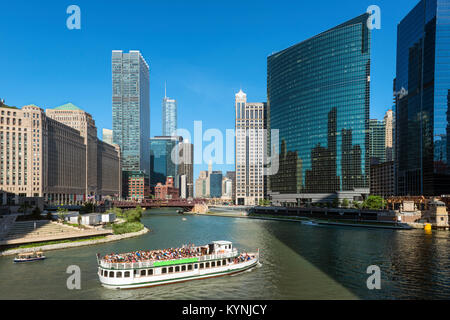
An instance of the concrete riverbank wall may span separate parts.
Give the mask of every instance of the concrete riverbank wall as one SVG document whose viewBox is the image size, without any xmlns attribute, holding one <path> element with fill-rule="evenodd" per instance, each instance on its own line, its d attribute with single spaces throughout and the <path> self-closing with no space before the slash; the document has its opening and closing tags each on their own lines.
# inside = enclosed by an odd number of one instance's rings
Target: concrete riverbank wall
<svg viewBox="0 0 450 320">
<path fill-rule="evenodd" d="M 316 219 L 322 219 L 329 220 L 327 219 L 338 220 L 358 220 L 386 222 L 397 222 L 397 217 L 395 211 L 381 211 L 363 210 L 340 208 L 299 208 L 277 207 L 255 207 L 250 210 L 249 215 L 256 214 L 256 215 L 283 216 L 293 216 Z"/>
<path fill-rule="evenodd" d="M 0 256 L 16 255 L 16 254 L 34 251 L 46 251 L 62 249 L 93 245 L 99 244 L 131 238 L 143 235 L 150 231 L 148 228 L 144 227 L 144 229 L 138 232 L 131 233 L 119 235 L 109 235 L 104 238 L 95 240 L 89 240 L 77 242 L 71 242 L 55 244 L 39 246 L 38 247 L 18 249 L 11 249 L 0 252 Z"/>
</svg>

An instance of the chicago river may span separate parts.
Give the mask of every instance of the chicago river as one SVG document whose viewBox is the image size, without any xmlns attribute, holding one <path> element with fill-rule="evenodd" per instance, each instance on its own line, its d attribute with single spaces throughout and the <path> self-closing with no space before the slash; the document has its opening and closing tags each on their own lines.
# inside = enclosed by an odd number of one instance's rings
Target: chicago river
<svg viewBox="0 0 450 320">
<path fill-rule="evenodd" d="M 181 216 L 173 211 L 154 210 L 145 212 L 142 222 L 152 231 L 140 237 L 92 246 L 45 252 L 48 258 L 44 261 L 24 264 L 14 264 L 10 256 L 0 258 L 0 299 L 450 299 L 450 233 L 443 231 L 427 234 L 421 230 L 393 230 L 322 226 L 307 226 L 300 223 L 251 219 L 243 219 L 213 216 Z M 100 285 L 97 274 L 96 254 L 127 252 L 135 250 L 177 247 L 190 242 L 200 246 L 214 240 L 230 240 L 238 250 L 254 251 L 259 248 L 261 252 L 261 266 L 237 275 L 149 288 L 125 291 L 105 289 Z M 68 290 L 66 283 L 69 275 L 66 270 L 71 264 L 81 268 L 81 290 Z M 371 264 L 381 268 L 381 290 L 369 290 L 366 283 L 369 276 L 367 269 Z"/>
</svg>

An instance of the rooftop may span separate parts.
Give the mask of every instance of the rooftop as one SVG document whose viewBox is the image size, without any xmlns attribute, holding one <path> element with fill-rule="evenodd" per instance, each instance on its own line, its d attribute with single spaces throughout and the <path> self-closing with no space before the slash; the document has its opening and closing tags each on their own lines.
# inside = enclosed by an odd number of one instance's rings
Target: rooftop
<svg viewBox="0 0 450 320">
<path fill-rule="evenodd" d="M 55 108 L 52 110 L 57 110 L 74 111 L 83 111 L 82 109 L 75 105 L 71 103 L 67 103 L 67 104 L 62 105 Z"/>
</svg>

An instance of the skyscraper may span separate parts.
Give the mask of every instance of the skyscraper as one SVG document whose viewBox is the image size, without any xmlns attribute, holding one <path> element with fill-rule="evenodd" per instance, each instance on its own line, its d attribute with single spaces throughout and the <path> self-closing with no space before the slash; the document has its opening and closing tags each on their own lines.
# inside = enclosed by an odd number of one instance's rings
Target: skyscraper
<svg viewBox="0 0 450 320">
<path fill-rule="evenodd" d="M 243 205 L 257 205 L 261 199 L 264 199 L 266 192 L 266 187 L 264 171 L 264 157 L 266 153 L 266 137 L 265 130 L 267 127 L 267 103 L 251 103 L 247 102 L 247 96 L 241 89 L 235 96 L 235 110 L 236 118 L 235 122 L 236 130 L 236 162 L 236 204 Z"/>
<path fill-rule="evenodd" d="M 102 131 L 102 138 L 103 142 L 107 143 L 111 145 L 113 145 L 113 131 L 109 129 L 103 128 Z"/>
<path fill-rule="evenodd" d="M 120 50 L 112 50 L 112 99 L 113 121 L 113 140 L 115 144 L 119 145 L 122 152 L 122 165 L 123 171 L 141 171 L 148 175 L 150 170 L 150 159 L 148 145 L 150 134 L 150 105 L 149 66 L 139 51 L 131 51 L 128 53 L 124 53 Z"/>
<path fill-rule="evenodd" d="M 236 172 L 234 171 L 227 171 L 226 173 L 226 177 L 230 180 L 232 181 L 232 195 L 231 197 L 233 201 L 234 203 L 236 199 Z"/>
<path fill-rule="evenodd" d="M 179 163 L 178 167 L 179 185 L 180 193 L 181 198 L 194 198 L 193 172 L 193 159 L 194 153 L 193 149 L 194 145 L 187 140 L 179 144 Z M 182 192 L 185 194 L 181 194 Z"/>
<path fill-rule="evenodd" d="M 399 24 L 397 30 L 397 63 L 395 85 L 396 103 L 395 118 L 397 178 L 396 190 L 398 195 L 414 195 L 437 196 L 450 194 L 450 169 L 448 159 L 450 145 L 448 140 L 450 115 L 449 109 L 450 101 L 450 61 L 448 56 L 450 25 L 450 0 L 421 0 L 407 15 Z"/>
<path fill-rule="evenodd" d="M 150 157 L 150 186 L 155 187 L 158 183 L 165 184 L 167 177 L 171 176 L 176 180 L 178 169 L 178 160 L 173 161 L 172 156 L 173 150 L 175 157 L 178 157 L 178 144 L 182 142 L 182 137 L 160 136 L 151 138 L 149 141 Z M 178 187 L 178 182 L 176 182 L 176 187 Z"/>
<path fill-rule="evenodd" d="M 394 123 L 395 125 L 393 112 L 392 110 L 388 110 L 385 115 L 384 117 L 385 133 L 385 139 L 386 157 L 386 161 L 389 162 L 394 160 L 394 129 Z"/>
<path fill-rule="evenodd" d="M 208 180 L 208 175 L 209 175 L 208 171 L 200 171 L 199 176 L 196 180 L 195 185 L 195 198 L 206 198 L 210 196 L 210 192 Z"/>
<path fill-rule="evenodd" d="M 223 176 L 221 171 L 214 171 L 208 176 L 210 193 L 209 194 L 210 198 L 221 198 L 222 196 L 222 180 Z"/>
<path fill-rule="evenodd" d="M 382 163 L 386 161 L 386 133 L 385 122 L 375 119 L 371 119 L 369 123 L 369 135 L 370 157 L 370 161 L 371 165 L 376 164 Z"/>
<path fill-rule="evenodd" d="M 273 200 L 279 197 L 284 202 L 299 203 L 344 197 L 352 200 L 369 193 L 369 135 L 370 73 L 370 49 L 371 35 L 367 25 L 369 15 L 366 13 L 329 30 L 268 57 L 268 72 L 267 77 L 269 121 L 271 130 L 279 129 L 279 141 L 271 141 L 271 147 L 278 142 L 279 148 L 279 169 L 277 174 L 270 176 L 270 193 Z"/>
<path fill-rule="evenodd" d="M 177 126 L 177 101 L 166 96 L 166 90 L 165 95 L 162 102 L 162 120 L 163 136 L 173 136 L 176 134 Z"/>
</svg>

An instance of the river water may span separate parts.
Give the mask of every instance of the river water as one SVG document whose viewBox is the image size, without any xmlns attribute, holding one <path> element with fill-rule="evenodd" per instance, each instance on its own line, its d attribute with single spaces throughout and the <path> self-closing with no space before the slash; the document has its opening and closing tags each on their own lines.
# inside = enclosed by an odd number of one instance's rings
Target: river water
<svg viewBox="0 0 450 320">
<path fill-rule="evenodd" d="M 265 299 L 450 299 L 450 232 L 441 231 L 428 235 L 421 230 L 406 231 L 337 227 L 307 226 L 299 223 L 210 216 L 182 216 L 169 211 L 153 210 L 145 213 L 142 222 L 152 231 L 141 237 L 92 246 L 52 251 L 48 251 L 46 260 L 32 263 L 14 264 L 12 256 L 0 258 L 0 299 Z M 261 248 L 261 266 L 237 275 L 134 290 L 110 290 L 102 287 L 97 279 L 96 253 L 126 252 L 142 249 L 156 249 L 181 246 L 190 242 L 200 246 L 214 240 L 231 240 L 239 250 L 254 251 Z M 81 270 L 81 290 L 69 290 L 66 285 L 67 277 L 66 268 L 71 265 L 78 265 Z M 369 276 L 367 269 L 372 264 L 381 268 L 381 290 L 369 290 L 366 283 Z"/>
</svg>

